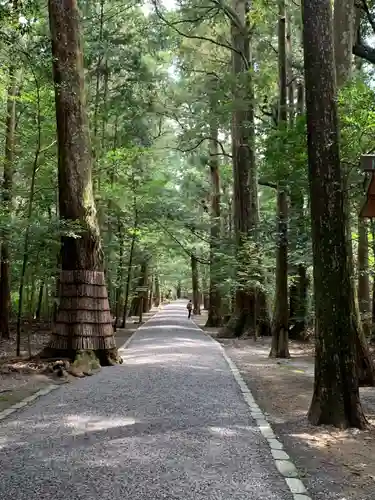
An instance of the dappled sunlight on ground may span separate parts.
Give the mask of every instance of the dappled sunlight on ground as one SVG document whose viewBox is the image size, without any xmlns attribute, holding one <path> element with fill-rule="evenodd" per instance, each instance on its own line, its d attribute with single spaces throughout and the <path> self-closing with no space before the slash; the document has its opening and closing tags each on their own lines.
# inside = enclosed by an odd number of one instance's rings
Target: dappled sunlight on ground
<svg viewBox="0 0 375 500">
<path fill-rule="evenodd" d="M 291 349 L 292 360 L 274 360 L 268 358 L 268 349 L 264 345 L 260 347 L 251 340 L 235 344 L 227 341 L 225 347 L 228 353 L 237 365 L 259 404 L 265 411 L 276 432 L 282 439 L 287 450 L 297 461 L 310 489 L 314 493 L 317 500 L 339 499 L 354 500 L 373 500 L 375 484 L 375 388 L 367 388 L 361 389 L 362 402 L 371 426 L 367 431 L 350 430 L 342 431 L 329 427 L 314 427 L 309 424 L 306 417 L 311 401 L 313 386 L 314 360 L 312 356 L 301 353 L 296 357 L 292 346 Z"/>
<path fill-rule="evenodd" d="M 275 432 L 283 442 L 287 452 L 295 459 L 302 477 L 315 500 L 373 500 L 375 488 L 375 388 L 360 388 L 361 400 L 370 425 L 367 430 L 340 430 L 327 426 L 313 427 L 307 420 L 307 413 L 312 399 L 314 368 L 314 344 L 290 342 L 291 360 L 277 360 L 268 358 L 272 339 L 264 338 L 256 340 L 250 339 L 219 339 L 228 354 L 237 366 L 259 405 L 263 409 Z M 193 318 L 199 326 L 204 327 L 207 317 L 205 311 L 201 316 Z M 215 338 L 219 329 L 205 328 Z"/>
<path fill-rule="evenodd" d="M 17 500 L 54 500 L 60 496 L 77 500 L 164 499 L 188 500 L 225 499 L 289 500 L 291 496 L 285 482 L 276 469 L 267 444 L 241 395 L 241 391 L 217 345 L 185 317 L 186 302 L 168 307 L 169 320 L 164 313 L 139 328 L 128 349 L 120 349 L 124 364 L 106 368 L 96 375 L 78 380 L 74 384 L 66 384 L 28 408 L 3 421 L 0 431 L 0 468 L 4 481 L 0 482 L 0 498 L 13 498 L 12 491 L 20 491 Z M 21 490 L 17 478 L 22 478 Z"/>
<path fill-rule="evenodd" d="M 85 432 L 103 430 L 131 425 L 134 425 L 136 421 L 133 417 L 116 418 L 92 416 L 87 416 L 76 414 L 78 415 L 69 415 L 64 417 L 63 421 L 65 426 L 73 428 L 75 433 L 80 432 Z"/>
</svg>

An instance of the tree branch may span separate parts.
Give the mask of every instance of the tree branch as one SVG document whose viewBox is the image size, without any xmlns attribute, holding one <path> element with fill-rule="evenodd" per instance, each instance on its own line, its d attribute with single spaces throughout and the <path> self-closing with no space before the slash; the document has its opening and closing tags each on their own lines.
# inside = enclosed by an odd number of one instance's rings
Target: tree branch
<svg viewBox="0 0 375 500">
<path fill-rule="evenodd" d="M 352 51 L 354 55 L 363 59 L 373 64 L 375 64 L 375 49 L 371 47 L 363 42 L 359 42 L 357 41 L 353 47 L 353 51 Z"/>
<path fill-rule="evenodd" d="M 277 188 L 277 184 L 275 183 L 269 182 L 263 179 L 259 179 L 258 182 L 259 185 L 269 187 L 276 190 Z"/>
<path fill-rule="evenodd" d="M 361 36 L 360 26 L 359 25 L 357 32 L 356 40 L 353 46 L 352 53 L 356 56 L 365 60 L 370 63 L 375 64 L 375 49 L 370 46 L 364 42 Z M 372 15 L 367 4 L 366 0 L 359 0 L 361 5 L 356 5 L 357 8 L 359 8 L 365 12 L 367 19 L 375 34 L 375 20 Z"/>
<path fill-rule="evenodd" d="M 362 9 L 365 13 L 368 21 L 374 33 L 375 33 L 375 20 L 372 14 L 371 13 L 366 0 L 361 0 L 361 7 Z"/>
<path fill-rule="evenodd" d="M 244 31 L 246 30 L 246 26 L 244 26 L 236 12 L 229 6 L 225 4 L 222 0 L 211 0 L 212 3 L 220 8 L 228 18 L 229 18 L 230 22 L 234 23 L 239 30 Z"/>
<path fill-rule="evenodd" d="M 157 222 L 164 232 L 168 234 L 171 239 L 176 242 L 189 257 L 194 257 L 197 261 L 198 262 L 205 265 L 209 265 L 210 261 L 202 259 L 198 257 L 187 249 L 169 230 L 158 221 L 156 219 L 152 219 L 156 222 Z"/>
<path fill-rule="evenodd" d="M 194 39 L 198 40 L 205 41 L 212 43 L 215 45 L 225 48 L 240 55 L 245 62 L 247 70 L 248 68 L 248 62 L 245 57 L 243 53 L 231 45 L 226 43 L 220 42 L 214 39 L 208 37 L 195 35 L 189 33 L 185 33 L 178 28 L 172 23 L 167 20 L 160 11 L 157 5 L 157 0 L 152 0 L 152 3 L 155 9 L 157 16 L 168 26 L 176 31 L 179 35 L 189 39 Z"/>
<path fill-rule="evenodd" d="M 231 155 L 226 152 L 224 147 L 222 143 L 217 139 L 213 137 L 207 136 L 205 136 L 199 140 L 197 144 L 192 147 L 186 149 L 178 148 L 173 148 L 181 152 L 186 153 L 193 151 L 199 147 L 203 142 L 207 140 L 216 142 L 216 143 L 220 148 L 222 152 L 222 153 L 217 154 L 220 156 L 224 156 L 232 158 L 232 155 Z M 210 154 L 210 156 L 216 156 L 218 155 Z"/>
</svg>

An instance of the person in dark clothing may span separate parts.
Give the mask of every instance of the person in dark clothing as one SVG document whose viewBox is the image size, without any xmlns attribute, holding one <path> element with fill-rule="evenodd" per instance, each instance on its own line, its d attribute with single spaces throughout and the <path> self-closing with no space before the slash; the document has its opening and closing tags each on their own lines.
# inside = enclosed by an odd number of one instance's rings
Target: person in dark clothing
<svg viewBox="0 0 375 500">
<path fill-rule="evenodd" d="M 188 319 L 192 318 L 191 317 L 192 309 L 193 305 L 192 307 L 192 302 L 190 299 L 187 305 L 188 315 Z"/>
</svg>

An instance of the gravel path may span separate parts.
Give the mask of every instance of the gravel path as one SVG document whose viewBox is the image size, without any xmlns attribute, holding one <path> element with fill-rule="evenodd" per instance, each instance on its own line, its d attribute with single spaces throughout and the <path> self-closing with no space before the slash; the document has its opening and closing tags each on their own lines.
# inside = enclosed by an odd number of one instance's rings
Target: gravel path
<svg viewBox="0 0 375 500">
<path fill-rule="evenodd" d="M 186 318 L 185 302 L 178 302 L 167 306 L 138 331 L 129 348 L 123 351 L 124 364 L 103 370 L 97 375 L 64 386 L 0 423 L 0 500 L 54 500 L 62 498 L 72 500 L 208 500 L 291 500 L 292 496 L 283 478 L 277 471 L 266 441 L 257 427 L 218 345 Z"/>
</svg>

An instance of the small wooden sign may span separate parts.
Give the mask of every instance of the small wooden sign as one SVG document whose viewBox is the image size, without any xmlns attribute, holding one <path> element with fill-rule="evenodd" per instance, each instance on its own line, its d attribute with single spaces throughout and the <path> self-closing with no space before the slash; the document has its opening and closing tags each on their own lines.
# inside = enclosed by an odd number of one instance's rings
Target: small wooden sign
<svg viewBox="0 0 375 500">
<path fill-rule="evenodd" d="M 138 286 L 140 287 L 136 287 L 136 292 L 147 292 L 148 290 L 148 286 Z"/>
<path fill-rule="evenodd" d="M 374 172 L 375 174 L 375 155 L 373 154 L 367 154 L 361 156 L 361 162 L 362 170 L 365 172 Z"/>
</svg>

